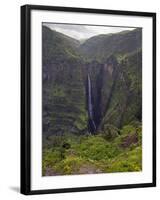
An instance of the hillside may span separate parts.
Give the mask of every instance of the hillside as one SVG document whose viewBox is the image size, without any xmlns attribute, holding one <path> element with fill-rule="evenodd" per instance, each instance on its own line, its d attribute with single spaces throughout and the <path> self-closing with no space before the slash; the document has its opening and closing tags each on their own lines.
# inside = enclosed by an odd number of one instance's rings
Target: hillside
<svg viewBox="0 0 160 200">
<path fill-rule="evenodd" d="M 42 26 L 43 44 L 43 64 L 47 64 L 52 61 L 57 62 L 63 61 L 65 59 L 69 59 L 73 58 L 73 59 L 79 56 L 78 51 L 76 50 L 80 44 L 79 41 L 69 37 L 63 34 L 52 30 L 45 26 Z"/>
<path fill-rule="evenodd" d="M 54 134 L 62 134 L 69 131 L 69 132 L 76 133 L 81 132 L 87 128 L 87 112 L 85 108 L 85 89 L 84 82 L 82 78 L 82 71 L 81 66 L 82 64 L 79 56 L 76 50 L 77 41 L 73 40 L 69 37 L 51 30 L 43 25 L 43 135 L 48 136 Z"/>
<path fill-rule="evenodd" d="M 142 31 L 139 27 L 138 29 L 134 29 L 133 31 L 124 31 L 119 33 L 109 34 L 104 34 L 92 37 L 93 38 L 90 38 L 82 44 L 79 48 L 79 49 L 83 55 L 87 58 L 96 60 L 101 61 L 106 61 L 106 59 L 110 56 L 114 54 L 115 56 L 120 57 L 125 54 L 127 54 L 135 51 L 140 48 L 141 48 L 142 35 Z"/>
<path fill-rule="evenodd" d="M 43 26 L 42 40 L 43 48 L 43 68 L 42 66 L 43 74 L 43 176 L 55 175 L 97 173 L 140 171 L 142 168 L 142 100 L 142 29 L 137 29 L 130 31 L 124 31 L 119 33 L 95 36 L 82 43 L 72 38 Z"/>
</svg>

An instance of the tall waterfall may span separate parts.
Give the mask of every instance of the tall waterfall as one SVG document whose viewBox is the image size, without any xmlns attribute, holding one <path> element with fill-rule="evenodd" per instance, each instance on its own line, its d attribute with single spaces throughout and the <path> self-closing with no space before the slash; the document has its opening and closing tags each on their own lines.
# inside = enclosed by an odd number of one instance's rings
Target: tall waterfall
<svg viewBox="0 0 160 200">
<path fill-rule="evenodd" d="M 93 118 L 93 112 L 92 97 L 92 91 L 91 80 L 89 74 L 88 75 L 87 79 L 88 83 L 88 110 L 89 122 L 89 126 L 90 132 L 94 132 L 96 130 L 96 126 Z"/>
</svg>

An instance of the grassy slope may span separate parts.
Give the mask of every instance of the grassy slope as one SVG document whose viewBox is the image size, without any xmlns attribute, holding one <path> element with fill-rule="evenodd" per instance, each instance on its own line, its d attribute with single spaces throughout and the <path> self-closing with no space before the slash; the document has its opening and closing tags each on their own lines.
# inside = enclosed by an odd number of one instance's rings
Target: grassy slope
<svg viewBox="0 0 160 200">
<path fill-rule="evenodd" d="M 135 125 L 124 126 L 117 137 L 113 139 L 107 139 L 103 133 L 93 136 L 81 136 L 69 135 L 61 137 L 55 136 L 49 138 L 47 146 L 43 150 L 43 175 L 54 175 L 77 174 L 101 173 L 118 172 L 141 171 L 142 165 L 141 134 L 141 124 Z"/>
</svg>

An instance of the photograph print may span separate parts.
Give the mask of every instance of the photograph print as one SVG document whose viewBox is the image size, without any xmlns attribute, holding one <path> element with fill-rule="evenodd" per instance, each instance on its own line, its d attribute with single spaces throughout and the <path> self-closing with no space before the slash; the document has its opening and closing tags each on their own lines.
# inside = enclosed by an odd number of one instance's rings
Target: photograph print
<svg viewBox="0 0 160 200">
<path fill-rule="evenodd" d="M 142 126 L 143 128 L 142 119 L 142 28 L 110 26 L 51 23 L 43 22 L 42 25 L 42 122 L 42 176 L 55 176 L 70 175 L 91 174 L 124 172 L 137 172 L 142 171 Z"/>
</svg>

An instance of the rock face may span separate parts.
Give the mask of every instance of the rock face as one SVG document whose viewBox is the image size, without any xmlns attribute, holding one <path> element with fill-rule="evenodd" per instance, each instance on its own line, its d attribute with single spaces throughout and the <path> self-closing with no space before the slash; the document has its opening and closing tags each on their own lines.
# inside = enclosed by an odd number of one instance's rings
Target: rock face
<svg viewBox="0 0 160 200">
<path fill-rule="evenodd" d="M 142 97 L 141 95 L 142 91 L 141 87 L 142 73 L 142 54 L 141 50 L 142 46 L 142 34 L 141 29 L 136 29 L 132 31 L 123 32 L 115 34 L 101 35 L 89 39 L 80 46 L 79 42 L 69 37 L 57 32 L 51 30 L 43 25 L 43 129 L 44 135 L 61 134 L 67 133 L 84 134 L 88 132 L 88 108 L 88 76 L 89 76 L 91 87 L 91 100 L 93 108 L 93 119 L 95 123 L 97 132 L 105 130 L 105 127 L 111 127 L 110 125 L 120 128 L 124 125 L 128 124 L 133 121 L 141 121 Z"/>
<path fill-rule="evenodd" d="M 105 114 L 110 101 L 111 101 L 112 93 L 115 83 L 115 79 L 117 75 L 118 71 L 117 73 L 118 64 L 115 57 L 114 56 L 110 56 L 105 63 L 101 64 L 97 62 L 93 61 L 88 64 L 86 64 L 86 68 L 87 72 L 86 73 L 90 74 L 92 86 L 92 94 L 93 104 L 94 120 L 96 124 L 97 129 L 98 128 Z"/>
<path fill-rule="evenodd" d="M 86 100 L 85 87 L 82 74 L 82 63 L 76 51 L 76 47 L 77 41 L 73 40 L 68 37 L 51 30 L 43 25 L 43 133 L 48 136 L 54 134 L 75 133 L 81 133 L 87 129 L 87 124 L 86 122 L 88 119 L 86 107 Z"/>
<path fill-rule="evenodd" d="M 137 51 L 127 56 L 118 63 L 116 58 L 113 56 L 109 57 L 107 61 L 103 65 L 94 62 L 87 65 L 91 78 L 93 90 L 93 100 L 94 120 L 99 130 L 104 130 L 105 124 L 111 124 L 119 128 L 133 121 L 141 121 L 142 115 L 141 117 L 142 107 L 142 87 L 141 83 L 142 77 L 142 55 L 141 51 Z"/>
<path fill-rule="evenodd" d="M 111 84 L 109 99 L 105 107 L 104 114 L 103 118 L 101 122 L 101 129 L 103 129 L 105 124 L 111 124 L 119 128 L 132 122 L 133 121 L 141 121 L 142 117 L 141 115 L 142 109 L 142 87 L 141 83 L 142 77 L 141 78 L 142 72 L 142 62 L 141 64 L 142 56 L 141 51 L 132 54 L 128 56 L 119 63 L 121 64 L 116 65 L 116 67 L 114 71 L 115 73 L 112 79 Z M 108 86 L 104 85 L 104 89 L 105 88 Z M 101 96 L 105 96 L 105 92 L 104 95 Z M 103 90 L 106 91 L 105 89 Z"/>
</svg>

